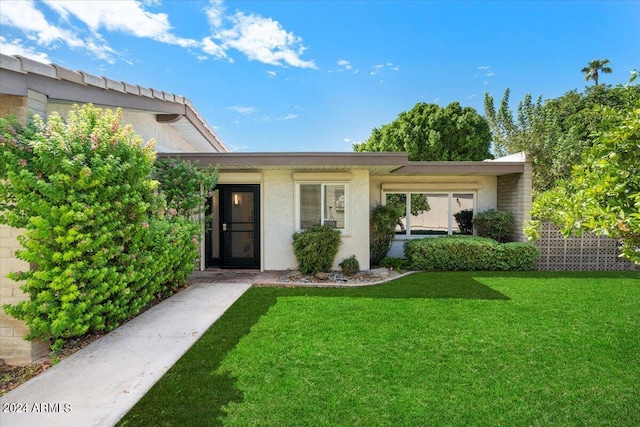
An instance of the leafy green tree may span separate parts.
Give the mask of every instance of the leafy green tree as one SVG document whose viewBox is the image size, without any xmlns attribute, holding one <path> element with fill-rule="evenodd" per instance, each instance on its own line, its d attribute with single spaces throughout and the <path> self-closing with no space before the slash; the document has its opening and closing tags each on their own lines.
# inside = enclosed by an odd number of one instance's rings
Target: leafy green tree
<svg viewBox="0 0 640 427">
<path fill-rule="evenodd" d="M 609 59 L 600 60 L 599 58 L 594 60 L 590 61 L 587 67 L 582 68 L 581 72 L 585 73 L 585 81 L 593 80 L 595 85 L 598 86 L 599 76 L 599 72 L 606 73 L 612 73 L 612 68 L 606 65 L 610 62 Z"/>
<path fill-rule="evenodd" d="M 603 105 L 618 110 L 623 110 L 634 104 L 640 97 L 640 85 L 629 85 L 613 89 L 605 84 L 586 88 L 583 93 L 572 90 L 557 98 L 544 101 L 539 97 L 535 103 L 530 95 L 526 95 L 524 99 L 518 103 L 517 116 L 514 120 L 509 105 L 509 89 L 505 90 L 499 110 L 495 110 L 493 98 L 485 92 L 485 113 L 493 136 L 494 150 L 499 154 L 509 154 L 522 151 L 532 154 L 534 159 L 533 178 L 533 188 L 536 195 L 553 187 L 556 181 L 569 178 L 573 165 L 579 163 L 582 151 L 593 144 L 595 134 L 603 122 L 600 110 Z"/>
<path fill-rule="evenodd" d="M 548 219 L 557 224 L 565 235 L 574 233 L 579 235 L 585 230 L 621 240 L 622 256 L 640 264 L 640 101 L 636 101 L 633 106 L 623 110 L 617 110 L 611 107 L 601 107 L 600 113 L 604 120 L 603 129 L 598 133 L 593 145 L 585 149 L 580 163 L 574 167 L 568 180 L 559 182 L 557 186 L 541 195 L 534 201 L 532 214 L 536 219 L 527 227 L 527 233 L 533 238 L 537 237 L 540 219 Z"/>
<path fill-rule="evenodd" d="M 491 157 L 490 149 L 491 135 L 487 121 L 471 107 L 461 107 L 459 103 L 455 102 L 443 108 L 435 104 L 419 103 L 409 111 L 400 113 L 396 120 L 379 128 L 374 128 L 368 140 L 362 143 L 352 145 L 355 152 L 365 152 L 404 151 L 408 153 L 409 160 L 416 161 L 448 161 L 483 160 Z"/>
<path fill-rule="evenodd" d="M 203 200 L 212 195 L 218 179 L 218 167 L 199 167 L 197 160 L 194 164 L 175 158 L 162 158 L 155 161 L 154 165 L 153 176 L 160 182 L 161 194 L 164 197 L 167 209 L 187 219 L 197 217 L 205 212 L 205 204 Z"/>
</svg>

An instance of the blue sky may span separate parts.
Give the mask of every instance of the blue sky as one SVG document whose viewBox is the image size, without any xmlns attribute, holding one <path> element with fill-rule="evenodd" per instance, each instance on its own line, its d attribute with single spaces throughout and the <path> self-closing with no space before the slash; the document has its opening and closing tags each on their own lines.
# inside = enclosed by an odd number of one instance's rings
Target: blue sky
<svg viewBox="0 0 640 427">
<path fill-rule="evenodd" d="M 443 106 L 455 101 L 483 112 L 483 93 L 488 92 L 499 102 L 506 87 L 510 87 L 513 107 L 526 93 L 552 99 L 572 89 L 582 90 L 587 85 L 580 70 L 592 59 L 610 58 L 614 73 L 600 78 L 606 84 L 626 83 L 632 69 L 640 69 L 640 1 L 507 2 L 347 1 L 78 1 L 22 1 L 0 0 L 0 52 L 19 55 L 188 97 L 231 151 L 351 151 L 352 143 L 366 140 L 374 128 L 393 121 L 400 112 L 409 110 L 418 102 L 436 103 Z"/>
</svg>

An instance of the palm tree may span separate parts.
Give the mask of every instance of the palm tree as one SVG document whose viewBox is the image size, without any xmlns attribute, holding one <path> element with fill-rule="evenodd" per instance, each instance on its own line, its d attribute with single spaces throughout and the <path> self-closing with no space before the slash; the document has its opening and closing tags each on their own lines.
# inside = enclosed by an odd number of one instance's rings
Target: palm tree
<svg viewBox="0 0 640 427">
<path fill-rule="evenodd" d="M 596 59 L 589 62 L 588 66 L 583 68 L 581 71 L 586 74 L 585 79 L 586 81 L 593 80 L 596 86 L 598 86 L 599 72 L 606 73 L 612 73 L 611 67 L 606 66 L 610 61 L 607 59 L 602 60 Z"/>
</svg>

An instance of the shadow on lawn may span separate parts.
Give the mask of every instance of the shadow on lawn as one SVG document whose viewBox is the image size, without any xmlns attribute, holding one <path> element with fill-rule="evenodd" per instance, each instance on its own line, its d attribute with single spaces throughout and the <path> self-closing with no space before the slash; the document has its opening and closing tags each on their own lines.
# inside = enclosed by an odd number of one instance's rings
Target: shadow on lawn
<svg viewBox="0 0 640 427">
<path fill-rule="evenodd" d="M 118 425 L 123 426 L 144 425 L 151 421 L 156 425 L 167 425 L 167 420 L 171 419 L 168 425 L 222 425 L 225 414 L 222 408 L 232 402 L 241 402 L 243 398 L 241 391 L 235 386 L 235 380 L 228 375 L 216 373 L 227 352 L 234 348 L 242 337 L 248 334 L 255 323 L 282 297 L 298 296 L 339 298 L 453 298 L 499 300 L 509 300 L 507 296 L 475 280 L 472 274 L 434 274 L 425 275 L 410 275 L 389 283 L 363 287 L 339 288 L 252 287 L 227 310 L 224 314 L 203 336 L 132 409 Z M 195 383 L 189 382 L 188 378 L 200 378 L 204 376 L 209 378 L 206 389 L 200 389 Z M 171 413 L 167 414 L 167 408 L 171 408 Z"/>
<path fill-rule="evenodd" d="M 251 329 L 279 298 L 289 296 L 360 298 L 449 298 L 495 300 L 499 301 L 510 300 L 507 296 L 475 280 L 487 277 L 497 277 L 511 279 L 538 277 L 543 280 L 569 277 L 590 280 L 596 277 L 628 277 L 628 273 L 608 272 L 537 272 L 470 272 L 413 274 L 388 283 L 366 287 L 336 288 L 256 287 L 251 288 L 230 307 L 227 311 L 139 402 L 118 425 L 125 426 L 142 425 L 222 425 L 225 416 L 224 407 L 233 402 L 242 402 L 243 395 L 236 385 L 235 379 L 226 374 L 216 373 L 223 359 Z M 204 381 L 193 381 L 194 378 L 209 378 Z"/>
</svg>

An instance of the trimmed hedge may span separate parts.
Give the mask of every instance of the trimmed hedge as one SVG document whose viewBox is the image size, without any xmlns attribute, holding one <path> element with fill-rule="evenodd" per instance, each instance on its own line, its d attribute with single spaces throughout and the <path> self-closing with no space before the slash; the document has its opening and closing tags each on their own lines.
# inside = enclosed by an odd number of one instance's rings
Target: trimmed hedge
<svg viewBox="0 0 640 427">
<path fill-rule="evenodd" d="M 482 270 L 532 270 L 538 257 L 538 248 L 530 243 L 513 243 L 501 244 L 492 239 L 479 237 L 461 236 L 445 236 L 447 237 L 416 239 L 407 241 L 404 246 L 405 255 L 412 270 L 432 270 L 459 271 Z"/>
<path fill-rule="evenodd" d="M 316 274 L 319 272 L 330 272 L 341 243 L 341 232 L 327 225 L 316 225 L 306 230 L 294 233 L 293 238 L 293 247 L 295 255 L 299 265 L 299 270 L 305 274 Z"/>
<path fill-rule="evenodd" d="M 505 271 L 512 270 L 533 270 L 536 262 L 539 256 L 539 251 L 538 247 L 530 243 L 518 242 L 510 242 L 497 246 L 495 252 L 496 257 L 494 261 L 495 267 L 492 269 Z"/>
<path fill-rule="evenodd" d="M 499 242 L 505 242 L 509 233 L 509 229 L 514 221 L 513 213 L 506 211 L 499 211 L 493 209 L 477 214 L 472 220 L 473 225 L 476 229 L 477 235 L 481 237 L 485 237 L 493 239 Z"/>
</svg>

